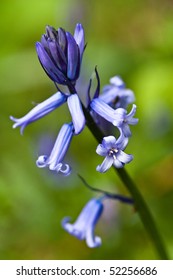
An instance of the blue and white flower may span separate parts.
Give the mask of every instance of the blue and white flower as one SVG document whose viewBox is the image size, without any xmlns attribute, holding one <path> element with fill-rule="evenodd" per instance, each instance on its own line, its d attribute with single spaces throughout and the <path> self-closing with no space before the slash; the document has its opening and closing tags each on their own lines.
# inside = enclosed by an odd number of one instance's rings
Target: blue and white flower
<svg viewBox="0 0 173 280">
<path fill-rule="evenodd" d="M 113 164 L 116 168 L 122 168 L 125 164 L 130 162 L 133 160 L 133 156 L 122 151 L 126 148 L 126 147 L 128 143 L 128 138 L 124 137 L 125 136 L 121 133 L 118 139 L 117 139 L 113 136 L 108 136 L 103 138 L 102 143 L 97 146 L 96 153 L 104 157 L 106 157 L 105 158 L 102 163 L 102 164 L 97 166 L 96 170 L 102 173 L 106 172 Z"/>
<path fill-rule="evenodd" d="M 95 236 L 94 232 L 96 224 L 98 221 L 102 213 L 103 209 L 103 204 L 101 199 L 91 199 L 86 205 L 83 209 L 79 216 L 74 224 L 69 223 L 70 219 L 69 217 L 64 218 L 62 222 L 62 226 L 66 231 L 80 240 L 84 240 L 85 239 L 88 246 L 88 247 L 92 248 L 97 247 L 101 245 L 101 238 L 97 236 Z"/>
<path fill-rule="evenodd" d="M 91 110 L 93 111 L 104 119 L 113 124 L 116 126 L 120 126 L 122 122 L 122 116 L 121 112 L 117 111 L 112 108 L 99 98 L 95 98 L 91 101 L 90 106 Z"/>
<path fill-rule="evenodd" d="M 108 105 L 103 101 L 99 97 L 92 100 L 90 104 L 90 108 L 99 116 L 111 123 L 118 128 L 123 133 L 125 137 L 129 137 L 131 136 L 131 132 L 129 126 L 129 125 L 133 125 L 137 124 L 138 120 L 137 118 L 133 118 L 136 112 L 136 106 L 137 105 L 133 104 L 132 109 L 129 114 L 127 114 L 127 110 L 123 108 L 114 109 Z"/>
</svg>

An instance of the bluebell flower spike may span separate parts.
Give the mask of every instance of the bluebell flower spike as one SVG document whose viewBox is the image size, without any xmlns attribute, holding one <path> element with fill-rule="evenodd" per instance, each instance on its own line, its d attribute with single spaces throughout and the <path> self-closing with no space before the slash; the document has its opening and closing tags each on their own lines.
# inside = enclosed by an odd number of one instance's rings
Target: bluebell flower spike
<svg viewBox="0 0 173 280">
<path fill-rule="evenodd" d="M 94 231 L 95 231 L 95 227 L 102 213 L 103 209 L 103 204 L 101 199 L 91 199 L 82 210 L 75 223 L 73 224 L 69 223 L 70 219 L 69 217 L 64 218 L 62 221 L 62 226 L 66 231 L 80 240 L 84 240 L 85 239 L 88 246 L 88 247 L 92 248 L 97 247 L 101 245 L 101 238 L 97 236 L 95 236 Z"/>
<path fill-rule="evenodd" d="M 39 156 L 36 162 L 37 167 L 41 168 L 48 167 L 49 167 L 50 170 L 54 170 L 61 173 L 66 176 L 70 174 L 71 170 L 71 169 L 68 164 L 63 164 L 63 161 L 71 142 L 73 134 L 74 134 L 74 128 L 72 123 L 68 124 L 64 124 L 61 128 L 60 131 L 56 140 L 53 148 L 49 156 L 45 155 L 43 155 Z"/>
<path fill-rule="evenodd" d="M 13 124 L 13 128 L 15 128 L 19 126 L 21 127 L 20 132 L 21 130 L 21 134 L 23 134 L 24 129 L 28 124 L 37 120 L 43 117 L 57 108 L 67 101 L 67 95 L 60 92 L 57 92 L 46 100 L 42 102 L 37 105 L 28 113 L 23 117 L 21 118 L 16 118 L 12 116 L 10 116 L 10 119 L 16 123 Z"/>
</svg>

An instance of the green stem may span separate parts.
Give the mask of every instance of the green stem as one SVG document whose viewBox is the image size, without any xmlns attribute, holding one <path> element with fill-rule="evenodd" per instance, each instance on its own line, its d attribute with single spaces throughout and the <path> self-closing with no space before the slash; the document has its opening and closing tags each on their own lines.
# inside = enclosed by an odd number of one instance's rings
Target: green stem
<svg viewBox="0 0 173 280">
<path fill-rule="evenodd" d="M 120 169 L 118 169 L 114 168 L 114 169 L 118 174 L 121 179 L 134 199 L 135 203 L 136 210 L 137 210 L 144 225 L 154 244 L 160 258 L 161 259 L 165 260 L 169 259 L 169 258 L 162 240 L 152 215 L 146 203 L 138 189 L 133 181 L 129 175 L 124 168 Z"/>
</svg>

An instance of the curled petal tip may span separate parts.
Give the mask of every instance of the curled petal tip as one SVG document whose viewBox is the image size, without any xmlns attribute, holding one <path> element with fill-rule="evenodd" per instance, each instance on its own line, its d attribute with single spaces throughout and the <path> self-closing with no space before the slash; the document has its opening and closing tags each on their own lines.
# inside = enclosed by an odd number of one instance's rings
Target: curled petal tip
<svg viewBox="0 0 173 280">
<path fill-rule="evenodd" d="M 46 162 L 48 157 L 46 155 L 43 155 L 39 156 L 36 162 L 37 167 L 42 168 L 44 168 L 46 166 Z"/>
</svg>

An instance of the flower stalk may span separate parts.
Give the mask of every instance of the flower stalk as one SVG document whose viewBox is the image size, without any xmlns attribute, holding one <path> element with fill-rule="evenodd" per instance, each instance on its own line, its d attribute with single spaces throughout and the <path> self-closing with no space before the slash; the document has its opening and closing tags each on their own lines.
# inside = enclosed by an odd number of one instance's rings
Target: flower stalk
<svg viewBox="0 0 173 280">
<path fill-rule="evenodd" d="M 168 260 L 169 259 L 168 254 L 165 248 L 165 246 L 161 237 L 158 229 L 156 225 L 153 217 L 142 195 L 138 189 L 136 185 L 127 172 L 124 167 L 120 169 L 118 169 L 114 166 L 113 165 L 114 170 L 118 175 L 128 190 L 134 200 L 134 206 L 139 215 L 142 222 L 151 239 L 160 259 L 164 260 Z M 104 134 L 97 125 L 92 118 L 88 109 L 82 104 L 82 108 L 85 116 L 86 122 L 86 124 L 93 135 L 98 142 L 99 144 L 105 136 Z M 70 92 L 73 93 L 75 92 Z"/>
<path fill-rule="evenodd" d="M 95 72 L 97 82 L 97 86 L 94 94 L 90 95 L 92 81 L 91 77 L 86 96 L 86 108 L 80 99 L 75 87 L 77 81 L 80 75 L 83 53 L 85 49 L 84 30 L 81 24 L 77 24 L 73 35 L 61 28 L 56 31 L 53 27 L 47 26 L 46 33 L 42 36 L 41 41 L 36 43 L 37 55 L 42 66 L 49 78 L 54 82 L 58 92 L 51 97 L 36 106 L 25 116 L 19 119 L 12 117 L 9 118 L 16 123 L 12 127 L 21 127 L 21 133 L 28 124 L 41 118 L 54 110 L 66 102 L 72 119 L 70 123 L 65 123 L 60 130 L 52 150 L 49 156 L 45 155 L 39 156 L 36 163 L 39 168 L 47 167 L 51 170 L 59 172 L 66 176 L 70 174 L 71 170 L 70 166 L 64 163 L 64 158 L 69 147 L 73 136 L 81 133 L 85 127 L 85 123 L 99 144 L 96 149 L 96 153 L 104 157 L 102 164 L 97 167 L 97 171 L 104 173 L 112 166 L 133 198 L 124 198 L 120 195 L 112 194 L 104 192 L 107 197 L 121 200 L 123 202 L 133 203 L 147 231 L 150 236 L 157 251 L 160 259 L 169 259 L 161 237 L 151 213 L 144 199 L 136 185 L 124 168 L 125 164 L 133 161 L 133 156 L 124 152 L 125 149 L 131 136 L 130 125 L 136 125 L 138 121 L 134 116 L 136 112 L 136 105 L 133 103 L 131 111 L 127 113 L 127 106 L 134 102 L 134 95 L 132 91 L 125 88 L 125 84 L 120 77 L 116 76 L 110 79 L 110 84 L 104 87 L 100 96 L 100 80 L 96 67 Z M 94 228 L 101 214 L 103 207 L 101 200 L 93 199 L 84 208 L 74 224 L 69 223 L 69 219 L 63 220 L 63 227 L 71 234 L 82 240 L 85 239 L 89 247 L 95 247 L 100 246 L 101 242 L 100 238 L 94 235 Z M 116 138 L 112 135 L 107 135 L 106 129 L 109 129 L 110 125 L 113 125 L 119 133 L 119 138 Z M 65 85 L 68 89 L 68 93 L 61 92 L 58 85 Z M 99 192 L 103 191 L 97 190 Z"/>
</svg>

